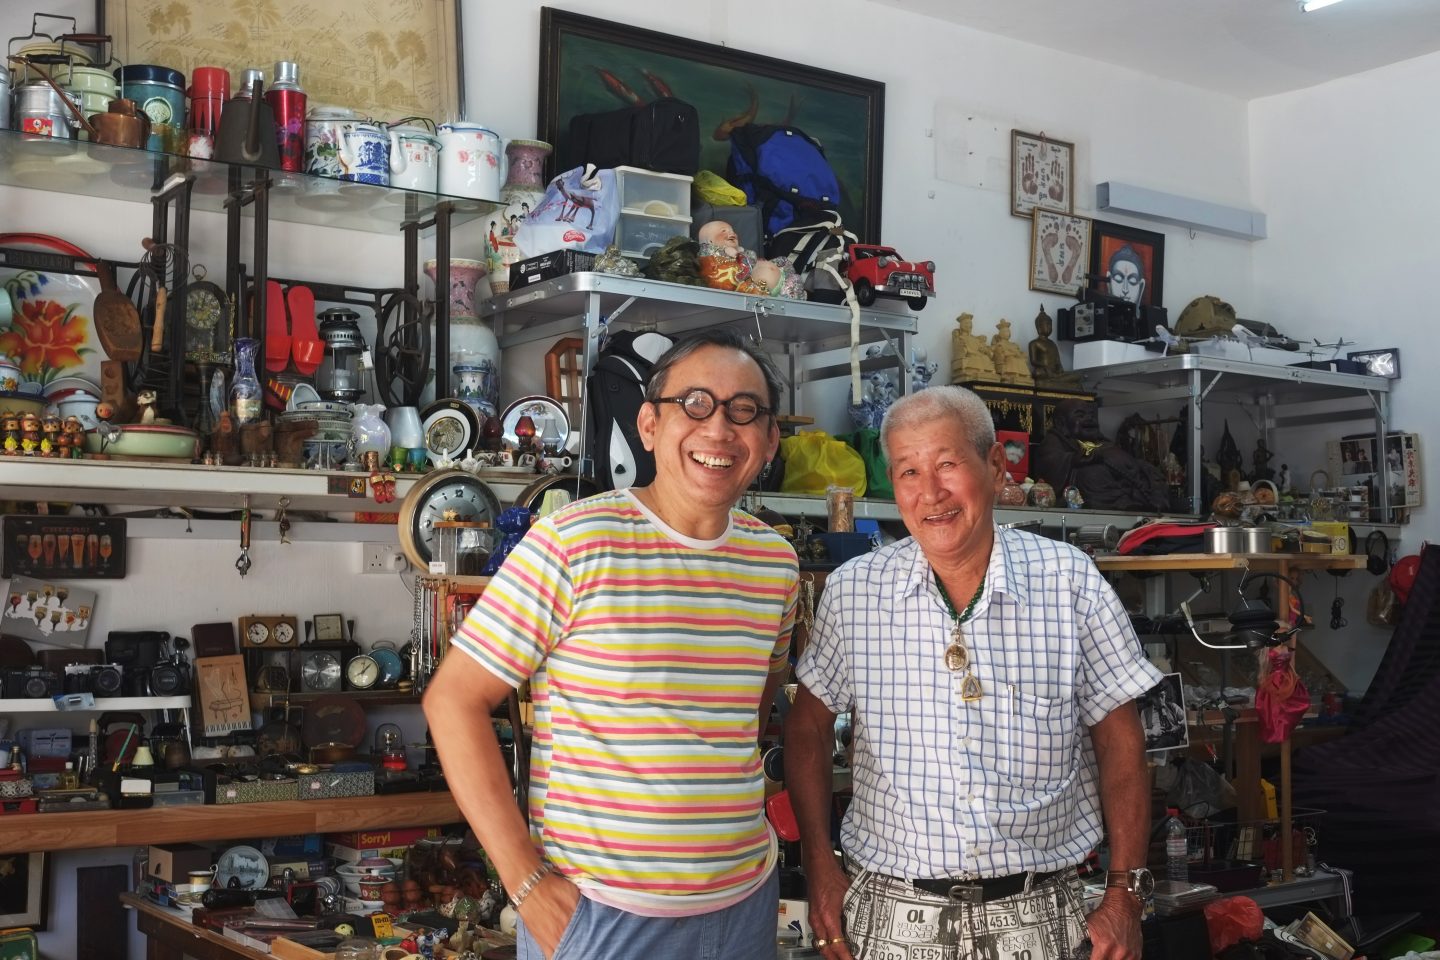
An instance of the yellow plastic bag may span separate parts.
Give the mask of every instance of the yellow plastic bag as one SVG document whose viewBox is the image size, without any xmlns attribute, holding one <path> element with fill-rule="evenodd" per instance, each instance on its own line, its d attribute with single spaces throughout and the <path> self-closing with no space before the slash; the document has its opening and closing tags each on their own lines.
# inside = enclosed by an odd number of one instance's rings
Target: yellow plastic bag
<svg viewBox="0 0 1440 960">
<path fill-rule="evenodd" d="M 835 485 L 852 488 L 856 496 L 864 496 L 866 489 L 866 471 L 864 459 L 853 448 L 822 431 L 807 431 L 781 440 L 781 451 L 785 466 L 781 492 L 823 495 L 829 486 Z"/>
<path fill-rule="evenodd" d="M 744 192 L 710 170 L 701 170 L 694 176 L 693 187 L 694 192 L 700 195 L 704 201 L 716 206 L 737 206 L 744 205 L 748 202 Z"/>
</svg>

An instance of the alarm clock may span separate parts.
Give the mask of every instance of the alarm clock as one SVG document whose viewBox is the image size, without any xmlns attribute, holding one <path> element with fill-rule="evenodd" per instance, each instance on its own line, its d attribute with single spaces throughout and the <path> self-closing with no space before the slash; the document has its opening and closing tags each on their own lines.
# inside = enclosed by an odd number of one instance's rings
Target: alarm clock
<svg viewBox="0 0 1440 960">
<path fill-rule="evenodd" d="M 341 690 L 342 676 L 342 667 L 339 650 L 309 650 L 304 653 L 301 660 L 301 687 L 304 692 L 332 692 Z"/>
<path fill-rule="evenodd" d="M 239 624 L 242 647 L 251 648 L 266 648 L 292 646 L 296 643 L 298 619 L 292 615 L 252 615 L 239 618 Z"/>
</svg>

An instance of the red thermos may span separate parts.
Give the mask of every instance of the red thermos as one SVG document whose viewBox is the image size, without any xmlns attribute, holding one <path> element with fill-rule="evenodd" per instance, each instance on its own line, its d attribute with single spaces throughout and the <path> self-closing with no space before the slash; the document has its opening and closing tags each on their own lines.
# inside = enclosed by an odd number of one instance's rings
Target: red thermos
<svg viewBox="0 0 1440 960">
<path fill-rule="evenodd" d="M 230 76 L 227 68 L 211 66 L 195 67 L 191 77 L 189 118 L 192 131 L 212 135 L 218 132 L 224 102 L 230 98 Z"/>
<path fill-rule="evenodd" d="M 298 64 L 288 61 L 278 61 L 275 65 L 274 82 L 263 95 L 273 112 L 280 163 L 280 168 L 285 171 L 304 172 L 306 96 L 298 81 Z"/>
</svg>

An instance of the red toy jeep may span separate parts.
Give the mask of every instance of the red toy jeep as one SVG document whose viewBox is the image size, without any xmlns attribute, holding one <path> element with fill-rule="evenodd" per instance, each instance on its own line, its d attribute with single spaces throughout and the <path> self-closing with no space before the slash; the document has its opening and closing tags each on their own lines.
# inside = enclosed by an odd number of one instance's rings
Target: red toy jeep
<svg viewBox="0 0 1440 960">
<path fill-rule="evenodd" d="M 857 299 L 862 306 L 871 306 L 878 294 L 903 299 L 912 310 L 923 310 L 929 296 L 934 296 L 933 276 L 936 265 L 932 262 L 907 262 L 891 247 L 866 244 L 850 244 L 846 251 L 845 272 L 854 288 Z"/>
</svg>

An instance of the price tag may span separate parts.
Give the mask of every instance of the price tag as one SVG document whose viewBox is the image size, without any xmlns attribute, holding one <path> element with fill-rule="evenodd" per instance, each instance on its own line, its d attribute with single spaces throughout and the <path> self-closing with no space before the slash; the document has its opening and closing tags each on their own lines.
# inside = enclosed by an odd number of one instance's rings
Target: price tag
<svg viewBox="0 0 1440 960">
<path fill-rule="evenodd" d="M 444 561 L 436 560 L 430 560 L 428 567 L 429 573 L 434 576 L 445 576 L 448 572 L 448 566 Z"/>
</svg>

